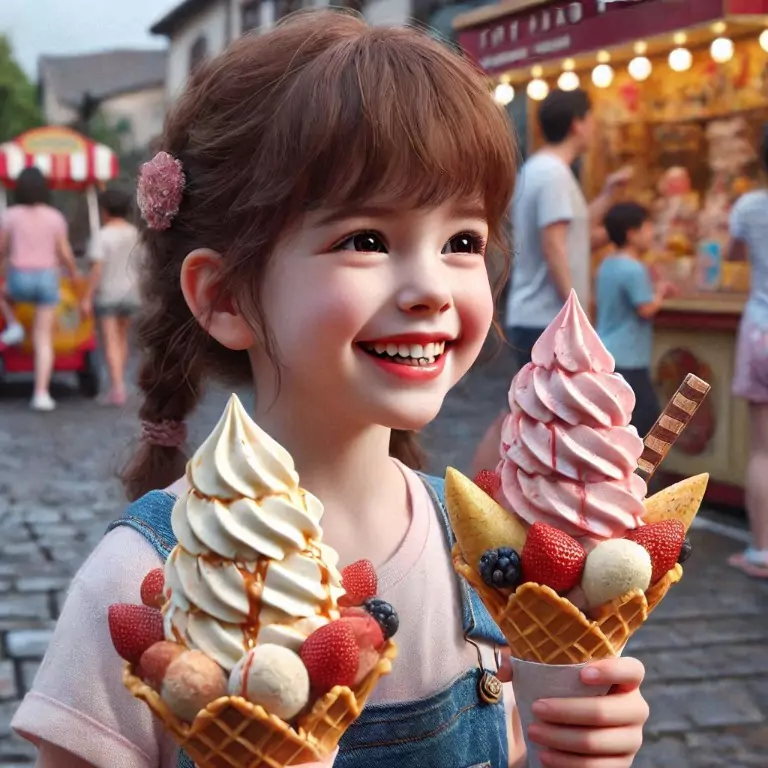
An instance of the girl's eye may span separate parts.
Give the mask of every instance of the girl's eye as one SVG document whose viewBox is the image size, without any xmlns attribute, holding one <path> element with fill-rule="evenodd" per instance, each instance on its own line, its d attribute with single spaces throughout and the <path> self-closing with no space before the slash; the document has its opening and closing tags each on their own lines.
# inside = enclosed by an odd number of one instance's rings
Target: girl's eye
<svg viewBox="0 0 768 768">
<path fill-rule="evenodd" d="M 380 235 L 374 232 L 361 232 L 353 235 L 338 244 L 334 250 L 341 250 L 372 253 L 387 253 L 387 247 Z"/>
<path fill-rule="evenodd" d="M 442 250 L 443 254 L 459 253 L 476 254 L 483 254 L 485 249 L 485 240 L 480 236 L 473 233 L 460 233 L 451 238 L 445 245 Z"/>
</svg>

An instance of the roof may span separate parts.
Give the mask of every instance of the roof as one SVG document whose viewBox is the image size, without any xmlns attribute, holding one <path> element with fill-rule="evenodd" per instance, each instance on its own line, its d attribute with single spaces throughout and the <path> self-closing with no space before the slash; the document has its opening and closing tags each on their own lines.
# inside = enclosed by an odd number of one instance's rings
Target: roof
<svg viewBox="0 0 768 768">
<path fill-rule="evenodd" d="M 168 37 L 172 36 L 175 32 L 191 18 L 195 16 L 204 10 L 216 0 L 183 0 L 183 2 L 173 8 L 150 28 L 151 33 L 157 35 L 164 35 Z"/>
<path fill-rule="evenodd" d="M 122 49 L 96 53 L 71 56 L 42 56 L 39 62 L 40 77 L 44 87 L 53 89 L 59 101 L 73 106 L 80 104 L 86 92 L 98 100 L 121 94 L 163 85 L 165 81 L 167 54 L 166 50 L 134 49 Z"/>
</svg>

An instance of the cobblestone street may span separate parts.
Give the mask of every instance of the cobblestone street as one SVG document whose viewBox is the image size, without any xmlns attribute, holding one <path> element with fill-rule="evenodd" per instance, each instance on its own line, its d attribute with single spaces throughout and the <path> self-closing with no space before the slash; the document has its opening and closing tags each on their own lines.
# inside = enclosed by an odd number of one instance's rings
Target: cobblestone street
<svg viewBox="0 0 768 768">
<path fill-rule="evenodd" d="M 0 390 L 0 734 L 0 768 L 31 766 L 35 750 L 10 732 L 9 723 L 21 697 L 31 683 L 63 601 L 70 578 L 124 504 L 114 473 L 138 427 L 132 406 L 124 412 L 99 408 L 64 389 L 56 390 L 61 405 L 54 414 L 38 414 L 27 411 L 28 389 L 14 384 Z M 742 544 L 706 522 L 692 533 L 694 553 L 686 568 L 686 578 L 671 593 L 628 650 L 646 663 L 648 675 L 644 689 L 652 714 L 638 768 L 766 768 L 768 757 L 768 585 L 751 581 L 724 566 L 724 559 Z M 436 472 L 449 463 L 465 469 L 473 448 L 488 423 L 503 405 L 509 378 L 501 359 L 478 369 L 451 396 L 440 419 L 431 427 L 426 441 Z M 213 425 L 225 402 L 226 392 L 211 392 L 194 420 L 191 438 L 195 445 Z"/>
</svg>

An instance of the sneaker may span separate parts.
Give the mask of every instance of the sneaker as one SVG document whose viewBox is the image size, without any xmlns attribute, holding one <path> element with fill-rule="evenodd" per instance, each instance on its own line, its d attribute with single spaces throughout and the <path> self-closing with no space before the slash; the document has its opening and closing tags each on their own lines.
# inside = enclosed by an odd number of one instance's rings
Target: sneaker
<svg viewBox="0 0 768 768">
<path fill-rule="evenodd" d="M 30 403 L 31 410 L 46 412 L 53 411 L 56 407 L 56 403 L 48 393 L 38 395 L 34 395 Z"/>
<path fill-rule="evenodd" d="M 19 323 L 11 323 L 0 335 L 0 344 L 11 346 L 17 345 L 23 342 L 25 337 L 25 332 L 23 326 Z"/>
</svg>

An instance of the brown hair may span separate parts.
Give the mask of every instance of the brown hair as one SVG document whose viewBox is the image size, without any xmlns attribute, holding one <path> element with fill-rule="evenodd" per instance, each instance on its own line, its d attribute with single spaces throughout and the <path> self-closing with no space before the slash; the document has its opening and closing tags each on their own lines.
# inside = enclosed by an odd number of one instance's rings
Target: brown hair
<svg viewBox="0 0 768 768">
<path fill-rule="evenodd" d="M 142 281 L 145 310 L 138 329 L 143 356 L 138 382 L 145 395 L 139 418 L 153 422 L 185 419 L 197 402 L 206 376 L 217 376 L 233 384 L 253 381 L 247 353 L 227 350 L 208 335 L 192 317 L 180 290 L 179 277 L 183 259 L 194 248 L 209 247 L 223 254 L 222 287 L 261 332 L 267 352 L 274 360 L 274 347 L 260 311 L 258 292 L 272 248 L 281 234 L 311 209 L 356 205 L 376 194 L 417 206 L 435 205 L 459 196 L 482 197 L 493 242 L 502 245 L 502 222 L 512 193 L 516 164 L 516 149 L 511 124 L 502 109 L 493 102 L 487 83 L 475 67 L 439 42 L 414 29 L 371 27 L 351 13 L 324 10 L 301 12 L 261 35 L 240 38 L 225 53 L 197 68 L 167 121 L 161 148 L 181 160 L 187 180 L 179 211 L 169 229 L 144 231 L 148 254 Z M 142 444 L 122 475 L 129 499 L 165 486 L 183 474 L 185 457 L 175 449 Z M 413 466 L 421 460 L 410 433 L 392 433 L 391 452 Z"/>
</svg>

